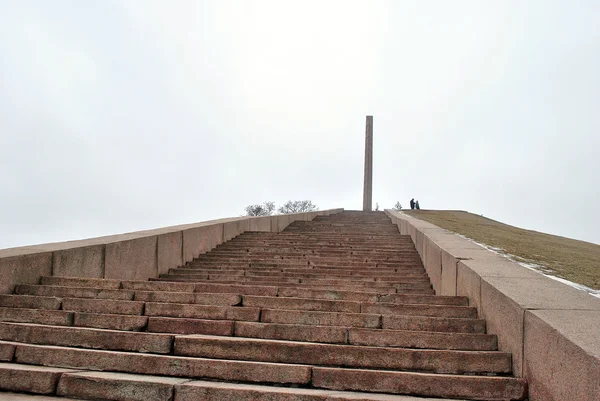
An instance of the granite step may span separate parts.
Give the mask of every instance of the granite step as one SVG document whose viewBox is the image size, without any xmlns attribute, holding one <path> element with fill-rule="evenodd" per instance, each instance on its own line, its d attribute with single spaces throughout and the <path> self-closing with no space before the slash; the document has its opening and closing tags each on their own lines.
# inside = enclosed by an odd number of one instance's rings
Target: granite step
<svg viewBox="0 0 600 401">
<path fill-rule="evenodd" d="M 368 370 L 314 367 L 312 371 L 312 383 L 314 387 L 323 388 L 334 390 L 376 392 L 395 394 L 406 394 L 430 397 L 442 397 L 475 400 L 525 400 L 527 387 L 525 380 L 511 377 L 492 377 L 461 375 L 431 374 L 415 372 L 397 372 L 381 370 Z"/>
<path fill-rule="evenodd" d="M 335 391 L 235 383 L 226 383 L 155 376 L 100 372 L 78 372 L 76 373 L 67 373 L 62 376 L 58 386 L 58 394 L 69 397 L 98 398 L 116 400 L 139 401 L 170 401 L 174 399 L 178 401 L 195 401 L 199 400 L 214 401 L 245 401 L 268 400 L 293 401 L 433 401 L 433 399 L 414 398 L 409 396 L 395 396 L 356 392 Z"/>
<path fill-rule="evenodd" d="M 107 350 L 128 351 L 162 354 L 168 354 L 172 351 L 174 336 L 167 334 L 133 332 L 72 327 L 40 325 L 27 323 L 12 323 L 0 322 L 0 340 L 5 341 L 21 343 L 64 346 Z"/>
<path fill-rule="evenodd" d="M 17 343 L 13 362 L 21 364 L 53 367 L 57 366 L 74 369 L 97 370 L 148 375 L 169 376 L 189 378 L 199 378 L 240 382 L 306 385 L 310 384 L 312 367 L 307 365 L 225 360 L 150 354 L 131 352 L 96 350 L 57 346 L 23 344 Z"/>
<path fill-rule="evenodd" d="M 212 359 L 93 350 L 23 344 L 16 344 L 15 362 L 19 364 L 49 366 L 41 369 L 55 375 L 51 377 L 54 387 L 62 374 L 73 373 L 68 370 L 88 369 L 158 376 L 168 376 L 180 378 L 199 378 L 254 383 L 291 384 L 327 389 L 375 392 L 398 394 L 417 394 L 430 397 L 449 397 L 478 400 L 522 400 L 525 396 L 525 383 L 521 378 L 422 373 L 382 370 L 373 370 L 338 368 L 278 363 Z M 24 369 L 36 369 L 27 365 Z M 62 368 L 52 368 L 57 365 Z"/>
<path fill-rule="evenodd" d="M 74 312 L 59 310 L 35 309 L 14 308 L 0 307 L 0 322 L 14 322 L 29 323 L 68 326 L 72 326 L 74 319 Z"/>
<path fill-rule="evenodd" d="M 0 363 L 0 390 L 15 392 L 23 392 L 39 394 L 55 394 L 58 383 L 62 375 L 66 373 L 75 373 L 77 370 L 54 367 L 34 366 L 24 365 L 16 363 Z M 4 397 L 1 392 L 0 397 Z"/>
<path fill-rule="evenodd" d="M 406 370 L 456 374 L 507 374 L 511 372 L 511 354 L 495 351 L 468 351 L 391 348 L 289 341 L 249 338 L 197 335 L 195 336 L 179 336 L 175 338 L 174 355 L 205 358 L 300 364 L 310 365 L 393 370 Z"/>
<path fill-rule="evenodd" d="M 133 300 L 134 291 L 115 289 L 108 289 L 89 287 L 76 287 L 45 285 L 18 285 L 15 289 L 15 294 L 53 297 L 86 298 L 94 298 L 120 300 Z"/>
<path fill-rule="evenodd" d="M 20 295 L 12 295 L 0 294 L 0 307 L 9 308 L 43 309 L 52 310 L 57 310 L 61 308 L 63 300 L 61 298 L 40 296 Z"/>
</svg>

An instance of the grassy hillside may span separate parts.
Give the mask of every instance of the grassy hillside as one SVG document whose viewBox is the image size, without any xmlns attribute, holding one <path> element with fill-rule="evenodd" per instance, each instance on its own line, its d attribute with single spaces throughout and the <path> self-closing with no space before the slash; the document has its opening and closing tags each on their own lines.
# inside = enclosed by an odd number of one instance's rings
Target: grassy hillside
<svg viewBox="0 0 600 401">
<path fill-rule="evenodd" d="M 508 225 L 480 216 L 460 211 L 402 210 L 407 214 L 429 222 L 443 228 L 463 235 L 476 241 L 490 246 L 499 248 L 526 261 L 539 264 L 551 271 L 553 275 L 600 290 L 600 245 L 590 243 L 519 228 Z"/>
</svg>

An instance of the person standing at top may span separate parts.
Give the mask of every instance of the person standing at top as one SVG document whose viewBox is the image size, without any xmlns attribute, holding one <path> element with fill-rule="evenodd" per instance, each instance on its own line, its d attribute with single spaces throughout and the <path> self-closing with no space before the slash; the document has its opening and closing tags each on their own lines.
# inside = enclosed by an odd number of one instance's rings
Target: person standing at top
<svg viewBox="0 0 600 401">
<path fill-rule="evenodd" d="M 415 203 L 415 206 L 417 210 L 420 210 L 420 207 L 418 199 Z"/>
<path fill-rule="evenodd" d="M 413 197 L 410 201 L 410 205 L 411 209 L 415 209 L 415 202 Z"/>
</svg>

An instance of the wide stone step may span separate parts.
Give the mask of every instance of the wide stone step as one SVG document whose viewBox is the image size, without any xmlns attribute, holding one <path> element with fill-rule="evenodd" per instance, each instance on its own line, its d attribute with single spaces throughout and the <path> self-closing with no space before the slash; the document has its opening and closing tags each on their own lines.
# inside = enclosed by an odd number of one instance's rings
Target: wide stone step
<svg viewBox="0 0 600 401">
<path fill-rule="evenodd" d="M 67 373 L 61 376 L 57 389 L 57 395 L 71 398 L 80 397 L 84 399 L 128 401 L 173 401 L 175 392 L 175 386 L 189 382 L 189 379 L 180 378 L 129 374 L 106 372 L 78 372 L 76 373 Z"/>
<path fill-rule="evenodd" d="M 275 309 L 302 310 L 318 311 L 337 312 L 360 313 L 361 309 L 361 303 L 353 301 L 323 300 L 318 300 L 303 298 L 273 297 L 244 295 L 242 303 L 244 306 L 253 307 Z"/>
<path fill-rule="evenodd" d="M 258 282 L 262 282 L 266 281 L 270 282 L 279 281 L 287 283 L 303 282 L 323 282 L 336 284 L 353 283 L 370 283 L 375 282 L 389 284 L 421 284 L 427 286 L 431 283 L 428 278 L 423 276 L 407 277 L 399 275 L 394 277 L 386 276 L 375 277 L 363 276 L 341 276 L 337 277 L 325 274 L 321 275 L 313 274 L 294 274 L 276 273 L 260 275 L 238 275 L 214 273 L 206 274 L 201 274 L 186 271 L 182 272 L 172 269 L 169 273 L 160 276 L 164 278 L 186 278 L 202 280 L 219 281 Z"/>
<path fill-rule="evenodd" d="M 370 370 L 318 367 L 277 363 L 224 360 L 105 351 L 22 344 L 17 344 L 15 354 L 17 364 L 51 366 L 58 365 L 76 369 L 88 369 L 182 378 L 201 378 L 256 383 L 291 384 L 338 390 L 352 390 L 398 394 L 407 394 L 434 397 L 449 397 L 479 400 L 522 400 L 525 396 L 525 381 L 513 378 L 404 372 L 381 370 Z M 49 381 L 54 389 L 63 374 L 77 374 L 64 368 L 42 369 L 43 374 L 51 376 Z M 6 369 L 18 370 L 19 376 L 26 376 L 25 372 L 36 368 L 32 366 L 14 368 L 15 364 L 6 364 L 11 366 Z M 82 396 L 64 390 L 58 389 L 59 394 Z M 106 378 L 109 373 L 99 372 L 86 372 L 86 374 L 98 374 Z M 89 382 L 81 386 L 90 389 Z M 122 385 L 114 387 L 128 388 Z"/>
<path fill-rule="evenodd" d="M 344 390 L 419 395 L 429 397 L 443 397 L 476 400 L 523 400 L 526 396 L 526 380 L 509 377 L 491 377 L 460 375 L 448 375 L 405 372 L 396 372 L 377 370 L 369 370 L 330 368 L 314 368 L 312 383 L 315 387 L 325 388 L 335 390 Z"/>
<path fill-rule="evenodd" d="M 300 388 L 289 388 L 236 383 L 226 383 L 199 381 L 194 381 L 175 386 L 177 401 L 213 400 L 218 401 L 255 401 L 259 400 L 286 401 L 453 401 L 449 399 L 429 398 L 369 393 L 345 391 L 334 391 L 318 389 Z"/>
<path fill-rule="evenodd" d="M 182 282 L 205 283 L 237 284 L 241 283 L 248 284 L 260 284 L 270 286 L 277 286 L 300 285 L 304 287 L 316 286 L 317 287 L 327 287 L 334 286 L 338 288 L 348 287 L 377 289 L 383 292 L 391 293 L 398 289 L 421 290 L 427 290 L 432 288 L 430 282 L 387 282 L 385 281 L 379 282 L 360 280 L 310 279 L 281 278 L 277 277 L 244 277 L 237 280 L 233 278 L 225 278 L 211 279 L 193 275 L 174 275 L 164 274 L 153 281 L 177 281 Z"/>
<path fill-rule="evenodd" d="M 168 377 L 106 372 L 64 372 L 60 377 L 57 390 L 58 394 L 71 400 L 90 399 L 97 399 L 127 401 L 170 401 L 174 399 L 178 401 L 247 401 L 266 400 L 295 401 L 435 401 L 430 399 L 375 394 L 368 393 L 293 388 L 234 383 L 223 383 Z M 2 393 L 1 398 L 6 401 L 58 401 L 66 398 L 50 396 L 38 396 L 10 393 Z"/>
<path fill-rule="evenodd" d="M 46 285 L 18 285 L 15 289 L 15 294 L 54 297 L 89 298 L 109 299 L 118 300 L 133 300 L 134 291 L 96 288 L 90 287 L 73 287 Z"/>
<path fill-rule="evenodd" d="M 395 287 L 380 287 L 374 288 L 371 286 L 358 286 L 338 285 L 333 288 L 331 286 L 315 285 L 295 284 L 287 283 L 288 284 L 275 283 L 271 284 L 262 282 L 261 285 L 249 284 L 232 284 L 236 282 L 221 283 L 217 283 L 205 281 L 195 282 L 197 291 L 206 292 L 231 292 L 226 288 L 232 288 L 238 293 L 252 295 L 266 295 L 275 296 L 280 291 L 291 289 L 322 290 L 333 291 L 354 292 L 358 292 L 366 294 L 410 294 L 433 295 L 434 291 L 430 288 L 426 289 L 410 289 L 405 288 L 400 290 Z M 167 282 L 174 279 L 157 278 L 152 281 L 163 281 Z"/>
<path fill-rule="evenodd" d="M 135 300 L 138 301 L 168 303 L 173 303 L 196 304 L 222 306 L 232 306 L 240 304 L 242 300 L 241 295 L 230 293 L 204 293 L 156 291 L 135 291 Z"/>
<path fill-rule="evenodd" d="M 221 320 L 232 320 L 255 321 L 259 321 L 261 309 L 252 307 L 227 307 L 207 305 L 176 304 L 174 303 L 158 303 L 146 302 L 145 315 L 147 316 L 166 317 L 187 318 Z"/>
<path fill-rule="evenodd" d="M 76 312 L 74 315 L 73 325 L 79 327 L 84 327 L 115 330 L 130 331 L 141 331 L 145 329 L 148 324 L 148 317 L 144 316 L 111 314 L 93 313 L 82 313 Z"/>
<path fill-rule="evenodd" d="M 115 351 L 96 350 L 54 346 L 23 344 L 17 344 L 14 359 L 16 363 L 32 365 L 68 367 L 74 369 L 86 369 L 141 374 L 222 380 L 245 382 L 309 385 L 311 378 L 311 367 L 297 364 L 285 364 L 245 361 L 221 360 Z"/>
<path fill-rule="evenodd" d="M 107 314 L 132 315 L 140 315 L 144 314 L 144 302 L 100 299 L 72 298 L 64 298 L 62 301 L 62 310 L 79 312 Z"/>
<path fill-rule="evenodd" d="M 402 316 L 382 315 L 382 323 L 381 327 L 385 329 L 413 331 L 442 332 L 475 333 L 485 333 L 485 320 L 481 319 L 458 318 L 438 317 L 412 316 Z"/>
<path fill-rule="evenodd" d="M 202 334 L 224 336 L 231 336 L 234 332 L 234 323 L 239 323 L 232 320 L 219 320 L 203 319 L 181 318 L 149 317 L 148 319 L 147 332 L 181 334 Z"/>
<path fill-rule="evenodd" d="M 65 398 L 61 397 L 43 395 L 39 395 L 18 393 L 14 393 L 4 392 L 0 388 L 0 398 L 4 401 L 65 401 Z M 69 398 L 69 401 L 83 401 L 82 399 L 76 398 Z"/>
<path fill-rule="evenodd" d="M 9 322 L 17 322 L 42 324 L 68 326 L 73 325 L 74 316 L 73 312 L 58 310 L 34 309 L 12 308 L 0 307 L 0 321 Z"/>
<path fill-rule="evenodd" d="M 187 274 L 204 275 L 211 277 L 225 276 L 232 277 L 240 277 L 244 276 L 253 277 L 266 277 L 273 276 L 307 278 L 322 278 L 351 279 L 368 279 L 372 281 L 392 281 L 397 279 L 406 280 L 429 280 L 428 276 L 424 273 L 420 272 L 396 272 L 392 270 L 387 272 L 358 272 L 354 272 L 347 270 L 337 271 L 333 272 L 325 270 L 311 269 L 295 269 L 291 272 L 290 269 L 275 269 L 267 271 L 245 269 L 208 269 L 186 268 L 174 268 L 169 270 L 169 274 L 183 275 Z"/>
<path fill-rule="evenodd" d="M 60 286 L 75 287 L 90 287 L 106 289 L 117 289 L 121 288 L 121 281 L 117 280 L 93 278 L 62 277 L 48 276 L 43 276 L 41 279 L 41 284 L 48 285 Z"/>
<path fill-rule="evenodd" d="M 511 372 L 511 359 L 510 354 L 500 352 L 409 349 L 359 346 L 274 340 L 196 335 L 198 336 L 179 336 L 175 338 L 174 355 L 209 358 L 284 363 L 305 364 L 310 365 L 395 370 L 410 370 L 457 374 L 472 373 L 484 374 L 488 373 L 506 374 Z"/>
<path fill-rule="evenodd" d="M 61 308 L 62 302 L 62 298 L 50 297 L 43 297 L 24 295 L 6 295 L 2 294 L 0 297 L 0 307 L 9 308 L 16 308 L 39 309 L 57 310 Z"/>
<path fill-rule="evenodd" d="M 0 322 L 0 340 L 34 344 L 51 345 L 111 350 L 143 352 L 162 354 L 171 353 L 174 336 L 165 334 L 146 333 L 71 327 L 38 325 L 25 323 L 10 323 Z"/>
<path fill-rule="evenodd" d="M 13 363 L 0 363 L 0 389 L 5 391 L 33 393 L 38 394 L 54 394 L 59 380 L 63 374 L 68 373 L 75 372 L 75 370 L 55 367 L 29 366 Z M 3 394 L 0 392 L 0 399 L 4 399 Z"/>
<path fill-rule="evenodd" d="M 361 312 L 366 313 L 376 313 L 384 315 L 402 315 L 425 316 L 441 317 L 460 318 L 469 318 L 473 319 L 477 318 L 477 308 L 465 306 L 441 305 L 413 304 L 395 304 L 378 302 L 380 303 L 361 303 Z"/>
</svg>

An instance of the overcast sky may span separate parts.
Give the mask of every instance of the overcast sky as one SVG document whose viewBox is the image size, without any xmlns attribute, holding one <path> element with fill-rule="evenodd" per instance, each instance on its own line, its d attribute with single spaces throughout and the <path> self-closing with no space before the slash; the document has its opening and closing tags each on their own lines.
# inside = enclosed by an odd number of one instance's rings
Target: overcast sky
<svg viewBox="0 0 600 401">
<path fill-rule="evenodd" d="M 362 208 L 365 115 L 374 115 L 374 203 L 389 209 L 398 200 L 407 208 L 411 196 L 419 200 L 422 208 L 466 210 L 517 226 L 600 243 L 600 5 L 599 1 L 444 1 L 151 1 L 147 0 L 59 1 L 0 0 L 0 248 L 97 236 L 240 215 L 248 204 L 271 200 L 279 205 L 288 200 L 310 199 L 321 208 Z"/>
</svg>

